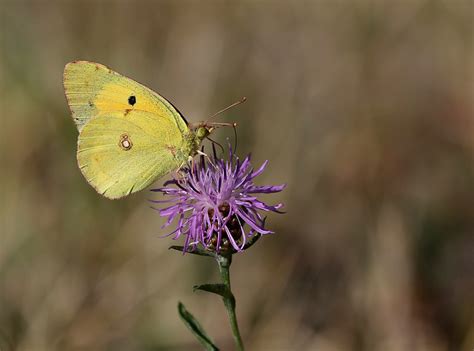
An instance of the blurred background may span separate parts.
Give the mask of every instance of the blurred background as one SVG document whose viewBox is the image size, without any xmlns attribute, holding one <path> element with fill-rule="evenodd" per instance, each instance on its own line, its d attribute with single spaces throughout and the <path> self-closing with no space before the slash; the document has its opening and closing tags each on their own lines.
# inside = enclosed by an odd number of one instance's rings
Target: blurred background
<svg viewBox="0 0 474 351">
<path fill-rule="evenodd" d="M 271 214 L 266 223 L 277 233 L 264 238 L 248 251 L 235 257 L 231 274 L 241 329 L 248 350 L 366 350 L 471 351 L 474 347 L 474 103 L 473 1 L 233 1 L 45 1 L 0 0 L 1 169 L 0 180 L 0 350 L 200 350 L 199 345 L 178 318 L 176 304 L 182 300 L 224 351 L 234 348 L 222 301 L 214 295 L 192 291 L 192 285 L 220 279 L 213 261 L 168 250 L 172 239 L 160 239 L 162 220 L 146 201 L 159 195 L 145 191 L 115 202 L 101 197 L 86 183 L 75 162 L 77 132 L 64 97 L 62 78 L 64 64 L 77 58 L 99 62 L 150 87 L 170 99 L 191 122 L 200 121 L 245 95 L 249 101 L 221 116 L 222 121 L 238 121 L 239 155 L 251 152 L 256 166 L 268 158 L 268 171 L 259 177 L 259 184 L 289 184 L 284 192 L 264 198 L 271 203 L 285 202 L 286 215 Z M 223 128 L 214 137 L 223 142 L 234 133 Z"/>
</svg>

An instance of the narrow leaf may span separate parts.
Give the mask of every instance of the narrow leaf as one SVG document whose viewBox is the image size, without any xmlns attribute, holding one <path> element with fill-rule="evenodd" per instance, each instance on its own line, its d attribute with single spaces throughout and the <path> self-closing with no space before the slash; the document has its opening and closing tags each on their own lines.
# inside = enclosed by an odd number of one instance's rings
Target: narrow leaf
<svg viewBox="0 0 474 351">
<path fill-rule="evenodd" d="M 181 302 L 178 302 L 178 312 L 181 318 L 190 331 L 193 333 L 204 348 L 209 351 L 218 351 L 219 349 L 215 346 L 213 342 L 208 335 L 207 335 L 202 327 L 192 314 L 189 312 Z"/>
<path fill-rule="evenodd" d="M 204 284 L 200 285 L 196 285 L 192 287 L 194 291 L 198 290 L 201 290 L 213 293 L 221 296 L 225 298 L 229 296 L 229 291 L 226 285 L 222 284 Z"/>
</svg>

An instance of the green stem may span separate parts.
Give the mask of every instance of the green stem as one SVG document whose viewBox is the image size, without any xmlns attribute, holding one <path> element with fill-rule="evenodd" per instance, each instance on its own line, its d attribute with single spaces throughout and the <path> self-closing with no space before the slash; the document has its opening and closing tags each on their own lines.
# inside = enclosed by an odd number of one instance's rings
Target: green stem
<svg viewBox="0 0 474 351">
<path fill-rule="evenodd" d="M 229 320 L 231 327 L 234 340 L 238 351 L 243 351 L 244 348 L 241 336 L 239 330 L 236 315 L 235 308 L 236 304 L 234 296 L 231 290 L 230 278 L 230 274 L 229 270 L 232 262 L 232 256 L 220 256 L 220 254 L 217 258 L 219 269 L 223 283 L 226 287 L 227 292 L 223 297 L 223 301 L 226 308 Z"/>
</svg>

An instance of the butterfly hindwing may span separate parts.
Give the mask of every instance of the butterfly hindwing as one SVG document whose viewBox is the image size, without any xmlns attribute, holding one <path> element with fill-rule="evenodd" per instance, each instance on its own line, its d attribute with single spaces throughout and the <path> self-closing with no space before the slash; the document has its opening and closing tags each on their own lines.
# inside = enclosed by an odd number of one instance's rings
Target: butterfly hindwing
<svg viewBox="0 0 474 351">
<path fill-rule="evenodd" d="M 77 157 L 79 166 L 87 181 L 101 194 L 112 199 L 119 198 L 140 190 L 152 183 L 155 179 L 181 166 L 186 160 L 179 151 L 183 148 L 184 139 L 182 134 L 169 118 L 159 117 L 155 114 L 142 111 L 131 111 L 126 114 L 119 112 L 112 112 L 104 113 L 90 120 L 82 129 L 79 136 Z"/>
</svg>

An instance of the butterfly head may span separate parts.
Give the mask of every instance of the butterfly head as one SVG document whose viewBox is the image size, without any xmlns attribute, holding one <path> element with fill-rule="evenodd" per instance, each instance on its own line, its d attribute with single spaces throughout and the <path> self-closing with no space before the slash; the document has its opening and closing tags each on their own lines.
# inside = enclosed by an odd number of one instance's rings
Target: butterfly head
<svg viewBox="0 0 474 351">
<path fill-rule="evenodd" d="M 206 122 L 202 122 L 198 124 L 194 127 L 194 129 L 192 125 L 191 128 L 194 132 L 195 137 L 199 144 L 203 139 L 208 138 L 208 137 L 216 128 L 223 127 L 233 127 L 235 132 L 235 129 L 237 125 L 237 123 L 226 123 Z"/>
<path fill-rule="evenodd" d="M 203 139 L 210 135 L 214 128 L 214 127 L 203 124 L 197 127 L 195 131 L 196 137 L 202 140 Z"/>
<path fill-rule="evenodd" d="M 234 128 L 234 132 L 237 125 L 236 123 L 229 123 L 209 122 L 209 120 L 222 113 L 246 101 L 245 96 L 238 101 L 219 111 L 213 115 L 205 122 L 201 122 L 195 126 L 191 125 L 190 127 L 194 130 L 196 136 L 200 141 L 207 137 L 211 134 L 213 130 L 219 127 L 230 127 Z"/>
<path fill-rule="evenodd" d="M 203 139 L 207 138 L 211 134 L 214 129 L 221 127 L 230 127 L 234 128 L 234 134 L 236 134 L 236 129 L 237 123 L 212 122 L 208 121 L 223 112 L 246 101 L 245 96 L 243 98 L 227 107 L 219 111 L 210 117 L 207 121 L 201 122 L 195 125 L 189 125 L 190 129 L 194 131 L 194 134 L 199 145 Z"/>
</svg>

